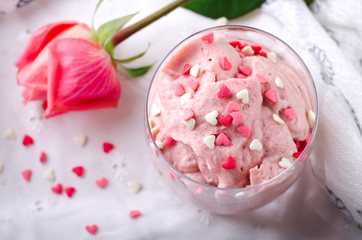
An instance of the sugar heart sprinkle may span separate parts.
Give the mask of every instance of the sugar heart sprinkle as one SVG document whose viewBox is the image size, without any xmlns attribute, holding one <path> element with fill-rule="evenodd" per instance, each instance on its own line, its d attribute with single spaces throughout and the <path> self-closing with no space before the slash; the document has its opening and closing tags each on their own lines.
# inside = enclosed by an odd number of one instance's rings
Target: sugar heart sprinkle
<svg viewBox="0 0 362 240">
<path fill-rule="evenodd" d="M 199 83 L 196 79 L 190 78 L 188 79 L 188 83 L 192 90 L 195 91 L 197 90 L 199 86 Z"/>
<path fill-rule="evenodd" d="M 217 137 L 215 141 L 215 144 L 218 146 L 225 145 L 223 146 L 228 146 L 230 145 L 230 141 L 226 135 L 224 134 L 226 133 L 221 132 L 223 133 L 220 133 Z"/>
<path fill-rule="evenodd" d="M 47 158 L 46 153 L 43 151 L 42 150 L 39 154 L 39 159 L 40 163 L 45 163 Z"/>
<path fill-rule="evenodd" d="M 284 87 L 283 81 L 278 77 L 275 78 L 275 83 L 278 88 L 283 89 Z"/>
<path fill-rule="evenodd" d="M 153 106 L 152 104 L 151 113 L 152 116 L 157 116 L 161 113 L 161 109 L 155 104 Z"/>
<path fill-rule="evenodd" d="M 225 114 L 227 115 L 221 115 L 217 116 L 217 121 L 224 126 L 227 127 L 230 123 L 232 119 L 232 118 L 230 114 Z"/>
<path fill-rule="evenodd" d="M 290 160 L 284 157 L 283 156 L 279 162 L 279 166 L 286 169 L 290 167 L 292 165 L 290 161 L 288 161 Z"/>
<path fill-rule="evenodd" d="M 189 64 L 185 64 L 185 66 L 184 66 L 182 71 L 182 75 L 186 75 L 190 73 L 190 69 L 193 67 Z"/>
<path fill-rule="evenodd" d="M 194 113 L 192 109 L 191 108 L 187 108 L 184 110 L 183 119 L 185 121 L 186 121 L 193 117 L 194 115 Z"/>
<path fill-rule="evenodd" d="M 78 176 L 80 177 L 83 176 L 84 170 L 85 169 L 81 166 L 77 166 L 73 168 L 72 167 L 72 172 L 73 172 Z"/>
<path fill-rule="evenodd" d="M 268 58 L 271 62 L 276 63 L 277 55 L 273 52 L 268 52 L 267 55 L 267 60 Z"/>
<path fill-rule="evenodd" d="M 140 192 L 140 191 L 142 187 L 141 183 L 137 181 L 129 181 L 128 184 L 129 189 L 134 193 L 136 193 Z"/>
<path fill-rule="evenodd" d="M 264 93 L 264 95 L 270 102 L 275 103 L 277 102 L 276 93 L 277 92 L 273 89 L 270 89 Z"/>
<path fill-rule="evenodd" d="M 234 112 L 230 113 L 230 114 L 232 118 L 232 125 L 234 126 L 238 126 L 241 122 L 243 118 L 243 114 L 239 112 Z"/>
<path fill-rule="evenodd" d="M 288 108 L 284 110 L 284 114 L 290 122 L 291 121 L 293 120 L 295 116 L 295 112 L 294 108 Z"/>
<path fill-rule="evenodd" d="M 208 32 L 210 33 L 207 33 L 201 37 L 202 40 L 211 44 L 211 42 L 212 44 L 214 40 L 214 36 L 213 32 Z"/>
<path fill-rule="evenodd" d="M 52 192 L 56 193 L 54 194 L 60 194 L 58 195 L 62 194 L 62 189 L 63 191 L 62 185 L 59 183 L 57 184 L 52 187 L 51 188 Z"/>
<path fill-rule="evenodd" d="M 220 63 L 221 68 L 226 71 L 231 69 L 232 67 L 231 63 L 229 61 L 226 57 L 223 57 Z"/>
<path fill-rule="evenodd" d="M 267 58 L 267 52 L 263 51 L 261 51 L 260 50 L 259 55 L 264 57 Z"/>
<path fill-rule="evenodd" d="M 249 76 L 251 73 L 251 68 L 250 70 L 249 66 L 239 66 L 238 69 L 240 72 L 241 73 L 246 76 Z"/>
<path fill-rule="evenodd" d="M 245 55 L 250 56 L 254 55 L 254 51 L 250 46 L 246 46 L 244 47 L 243 47 L 241 51 L 245 54 Z"/>
<path fill-rule="evenodd" d="M 241 45 L 242 46 L 240 42 L 238 41 L 229 41 L 228 43 L 235 48 L 241 49 Z"/>
<path fill-rule="evenodd" d="M 106 178 L 105 177 L 101 177 L 103 178 L 97 179 L 95 180 L 95 184 L 102 189 L 104 189 L 107 185 L 108 182 Z"/>
<path fill-rule="evenodd" d="M 48 168 L 44 174 L 44 176 L 47 180 L 51 181 L 55 181 L 56 179 L 55 170 L 53 168 L 49 168 L 49 170 Z"/>
<path fill-rule="evenodd" d="M 262 47 L 258 45 L 251 45 L 251 47 L 253 50 L 255 55 L 258 55 L 259 53 L 262 49 Z"/>
<path fill-rule="evenodd" d="M 250 144 L 249 148 L 252 150 L 261 151 L 263 148 L 261 143 L 258 139 L 254 139 Z"/>
<path fill-rule="evenodd" d="M 231 113 L 232 112 L 238 112 L 240 110 L 240 106 L 238 105 L 239 104 L 233 101 L 230 101 L 227 106 L 226 108 L 227 112 Z"/>
<path fill-rule="evenodd" d="M 241 79 L 245 79 L 246 77 L 246 76 L 240 73 L 236 73 L 235 78 Z"/>
<path fill-rule="evenodd" d="M 212 125 L 216 126 L 215 125 L 217 124 L 218 120 L 217 121 L 218 113 L 215 109 L 214 111 L 212 111 L 208 113 L 204 116 L 205 120 Z"/>
<path fill-rule="evenodd" d="M 191 76 L 196 77 L 198 77 L 200 69 L 200 65 L 196 64 L 190 69 L 190 72 L 189 72 Z"/>
<path fill-rule="evenodd" d="M 246 89 L 244 89 L 242 90 L 237 93 L 236 92 L 236 97 L 241 100 L 244 104 L 248 103 L 249 99 L 249 97 L 248 90 Z"/>
<path fill-rule="evenodd" d="M 163 142 L 163 146 L 166 147 L 171 145 L 175 143 L 175 141 L 172 137 L 166 136 L 165 135 Z"/>
<path fill-rule="evenodd" d="M 239 131 L 243 137 L 248 138 L 250 135 L 250 126 L 246 125 L 242 126 L 239 126 L 237 129 L 238 133 Z"/>
<path fill-rule="evenodd" d="M 27 169 L 23 171 L 22 170 L 22 174 L 23 178 L 27 181 L 30 181 L 31 179 L 32 174 L 32 170 L 31 169 Z"/>
<path fill-rule="evenodd" d="M 16 135 L 15 131 L 11 128 L 9 128 L 5 130 L 3 134 L 3 135 L 6 139 L 10 139 L 12 140 L 16 139 Z"/>
<path fill-rule="evenodd" d="M 25 146 L 28 146 L 33 144 L 34 142 L 34 140 L 29 135 L 25 134 L 23 138 L 22 144 Z"/>
<path fill-rule="evenodd" d="M 64 190 L 66 194 L 69 198 L 71 198 L 76 190 L 74 187 L 68 187 L 64 188 Z"/>
<path fill-rule="evenodd" d="M 255 74 L 256 79 L 261 83 L 259 84 L 263 84 L 267 83 L 267 80 L 262 76 L 258 74 Z"/>
<path fill-rule="evenodd" d="M 88 225 L 86 226 L 85 227 L 85 228 L 89 234 L 94 235 L 96 234 L 98 230 L 98 226 L 96 225 Z"/>
<path fill-rule="evenodd" d="M 187 92 L 181 96 L 180 99 L 180 103 L 183 104 L 187 102 L 192 98 L 192 94 L 189 92 Z"/>
<path fill-rule="evenodd" d="M 113 148 L 114 150 L 114 145 L 113 144 L 108 142 L 104 142 L 103 145 L 103 149 L 104 153 L 109 153 Z"/>
<path fill-rule="evenodd" d="M 87 136 L 84 135 L 84 134 L 80 134 L 82 135 L 79 135 L 73 138 L 73 142 L 77 145 L 81 147 L 84 147 L 86 144 L 88 140 Z"/>
<path fill-rule="evenodd" d="M 219 92 L 217 93 L 217 97 L 220 98 L 225 98 L 231 95 L 231 93 L 227 86 L 224 84 L 220 84 L 219 87 Z"/>
<path fill-rule="evenodd" d="M 192 118 L 186 121 L 183 121 L 184 125 L 188 128 L 186 129 L 193 130 L 194 128 L 196 123 L 195 119 Z"/>
<path fill-rule="evenodd" d="M 203 140 L 204 144 L 210 149 L 214 149 L 215 145 L 215 141 L 216 137 L 213 135 L 209 135 L 203 138 Z"/>
<path fill-rule="evenodd" d="M 177 83 L 175 87 L 175 95 L 179 97 L 183 95 L 185 92 L 184 88 L 183 87 L 180 83 Z"/>
<path fill-rule="evenodd" d="M 132 210 L 130 211 L 129 212 L 129 217 L 132 218 L 136 218 L 140 216 L 141 214 L 142 213 L 138 210 Z"/>
<path fill-rule="evenodd" d="M 281 125 L 285 123 L 284 122 L 277 114 L 273 114 L 273 118 L 275 122 Z"/>
<path fill-rule="evenodd" d="M 231 156 L 229 156 L 222 164 L 222 168 L 227 169 L 234 169 L 236 168 L 236 164 L 235 159 Z"/>
</svg>

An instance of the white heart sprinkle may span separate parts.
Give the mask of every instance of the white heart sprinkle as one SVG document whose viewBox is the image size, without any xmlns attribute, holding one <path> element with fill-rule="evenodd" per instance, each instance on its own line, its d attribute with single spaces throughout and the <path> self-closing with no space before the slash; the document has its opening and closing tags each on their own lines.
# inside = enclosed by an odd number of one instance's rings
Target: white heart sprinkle
<svg viewBox="0 0 362 240">
<path fill-rule="evenodd" d="M 154 104 L 151 109 L 151 114 L 152 116 L 156 116 L 160 114 L 161 113 L 161 109 L 156 105 Z"/>
<path fill-rule="evenodd" d="M 315 114 L 312 110 L 309 110 L 307 115 L 309 124 L 312 125 L 314 124 L 316 115 Z"/>
<path fill-rule="evenodd" d="M 187 92 L 181 96 L 180 99 L 180 103 L 183 104 L 189 101 L 192 97 L 191 93 L 189 92 Z"/>
<path fill-rule="evenodd" d="M 55 181 L 56 177 L 55 172 L 55 170 L 51 168 L 47 170 L 46 171 L 44 175 L 45 178 L 50 181 Z"/>
<path fill-rule="evenodd" d="M 149 118 L 148 120 L 150 128 L 153 128 L 155 125 L 155 121 L 154 123 L 153 119 Z"/>
<path fill-rule="evenodd" d="M 235 194 L 234 197 L 238 199 L 240 199 L 244 197 L 245 196 L 245 192 L 239 192 Z"/>
<path fill-rule="evenodd" d="M 246 89 L 244 89 L 242 90 L 237 93 L 236 92 L 236 97 L 241 100 L 242 100 L 242 101 L 244 104 L 248 103 L 249 99 L 249 97 L 248 90 Z"/>
<path fill-rule="evenodd" d="M 250 46 L 246 46 L 241 50 L 245 55 L 250 56 L 254 55 L 254 51 Z"/>
<path fill-rule="evenodd" d="M 162 147 L 164 147 L 162 142 L 158 141 L 155 141 L 155 142 L 157 146 L 160 150 L 164 148 Z"/>
<path fill-rule="evenodd" d="M 141 190 L 142 186 L 140 182 L 136 181 L 130 181 L 129 180 L 128 185 L 130 189 L 133 193 L 137 193 Z"/>
<path fill-rule="evenodd" d="M 251 143 L 249 147 L 251 150 L 261 151 L 262 150 L 262 146 L 261 142 L 257 139 L 254 139 Z"/>
<path fill-rule="evenodd" d="M 290 160 L 284 157 L 283 156 L 279 162 L 279 166 L 286 169 L 290 167 L 292 165 L 290 161 L 288 161 Z"/>
<path fill-rule="evenodd" d="M 0 162 L 0 174 L 1 174 L 4 168 L 4 164 Z"/>
<path fill-rule="evenodd" d="M 190 130 L 193 130 L 195 126 L 196 121 L 194 121 L 196 120 L 192 118 L 186 121 L 183 121 L 185 126 Z"/>
<path fill-rule="evenodd" d="M 275 78 L 275 83 L 278 88 L 283 89 L 284 87 L 283 81 L 278 77 Z"/>
<path fill-rule="evenodd" d="M 153 127 L 151 130 L 151 132 L 154 137 L 159 133 L 160 129 L 156 126 L 157 127 Z"/>
<path fill-rule="evenodd" d="M 208 113 L 204 116 L 205 120 L 212 125 L 216 126 L 214 125 L 216 125 L 218 121 L 217 120 L 217 116 L 219 115 L 217 111 L 215 110 L 213 111 L 212 111 Z"/>
<path fill-rule="evenodd" d="M 80 135 L 73 138 L 73 142 L 77 145 L 81 147 L 84 147 L 86 145 L 87 141 L 87 136 L 86 136 L 83 134 Z"/>
<path fill-rule="evenodd" d="M 15 131 L 11 128 L 9 128 L 5 130 L 3 134 L 6 139 L 10 139 L 14 140 L 16 137 Z"/>
<path fill-rule="evenodd" d="M 215 136 L 213 135 L 209 135 L 205 137 L 204 136 L 203 141 L 208 148 L 213 149 L 214 149 L 215 145 Z"/>
<path fill-rule="evenodd" d="M 285 123 L 284 122 L 277 114 L 273 114 L 273 118 L 275 122 L 281 125 Z"/>
<path fill-rule="evenodd" d="M 190 75 L 194 77 L 198 77 L 200 69 L 200 65 L 196 64 L 190 69 Z"/>
<path fill-rule="evenodd" d="M 221 17 L 215 20 L 215 25 L 218 26 L 227 25 L 228 21 L 229 20 L 225 17 Z"/>
<path fill-rule="evenodd" d="M 276 63 L 277 55 L 273 52 L 268 52 L 267 55 L 267 57 L 271 62 Z"/>
</svg>

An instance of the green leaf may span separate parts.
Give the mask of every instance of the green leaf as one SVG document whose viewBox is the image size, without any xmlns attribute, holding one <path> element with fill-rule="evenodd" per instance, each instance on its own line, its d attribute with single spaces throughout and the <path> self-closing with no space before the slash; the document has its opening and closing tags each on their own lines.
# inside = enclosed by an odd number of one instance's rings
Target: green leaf
<svg viewBox="0 0 362 240">
<path fill-rule="evenodd" d="M 311 5 L 309 4 L 313 3 L 314 0 L 304 0 L 307 5 Z"/>
<path fill-rule="evenodd" d="M 150 45 L 148 45 L 148 48 L 143 52 L 132 57 L 125 59 L 118 59 L 112 58 L 112 62 L 113 61 L 117 63 L 128 63 L 133 61 L 144 56 L 148 50 Z"/>
<path fill-rule="evenodd" d="M 152 64 L 150 65 L 137 68 L 129 68 L 124 66 L 120 66 L 133 78 L 136 78 L 142 76 L 148 72 L 151 68 L 154 65 Z"/>
</svg>

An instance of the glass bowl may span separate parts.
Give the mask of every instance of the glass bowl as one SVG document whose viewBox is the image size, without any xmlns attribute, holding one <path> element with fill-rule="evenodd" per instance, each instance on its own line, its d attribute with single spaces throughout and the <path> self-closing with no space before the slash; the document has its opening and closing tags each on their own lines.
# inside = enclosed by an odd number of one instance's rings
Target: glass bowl
<svg viewBox="0 0 362 240">
<path fill-rule="evenodd" d="M 190 36 L 177 45 L 166 57 L 155 72 L 151 83 L 148 92 L 145 109 L 145 126 L 146 138 L 149 148 L 151 160 L 158 171 L 165 184 L 184 200 L 192 203 L 199 208 L 218 214 L 235 214 L 258 208 L 270 202 L 279 196 L 288 189 L 298 176 L 306 161 L 311 152 L 318 121 L 318 106 L 316 89 L 310 73 L 305 64 L 295 51 L 284 42 L 271 34 L 255 28 L 233 25 L 225 25 L 227 26 L 216 27 L 203 30 Z M 292 67 L 303 81 L 308 92 L 313 111 L 317 114 L 308 143 L 299 157 L 295 160 L 291 166 L 278 175 L 260 184 L 241 188 L 221 188 L 200 183 L 188 177 L 175 168 L 164 156 L 157 146 L 153 136 L 149 120 L 150 107 L 154 96 L 153 85 L 160 68 L 176 49 L 181 48 L 184 42 L 191 38 L 200 37 L 205 33 L 210 31 L 224 33 L 227 37 L 245 40 L 260 45 L 277 54 L 278 58 L 282 59 Z"/>
</svg>

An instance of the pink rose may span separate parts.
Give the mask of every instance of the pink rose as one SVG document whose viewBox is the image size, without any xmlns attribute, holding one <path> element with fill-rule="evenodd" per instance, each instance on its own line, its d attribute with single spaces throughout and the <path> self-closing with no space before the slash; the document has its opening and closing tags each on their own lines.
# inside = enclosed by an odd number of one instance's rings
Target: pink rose
<svg viewBox="0 0 362 240">
<path fill-rule="evenodd" d="M 45 113 L 45 118 L 47 118 L 71 111 L 76 111 L 87 110 L 111 107 L 116 107 L 121 93 L 121 85 L 117 77 L 116 70 L 111 58 L 103 49 L 100 43 L 96 42 L 94 31 L 86 25 L 71 21 L 67 22 L 60 22 L 49 24 L 38 29 L 32 33 L 29 41 L 15 64 L 18 68 L 17 77 L 18 84 L 24 86 L 25 88 L 22 94 L 24 98 L 24 103 L 35 100 L 40 100 L 47 101 Z"/>
</svg>

